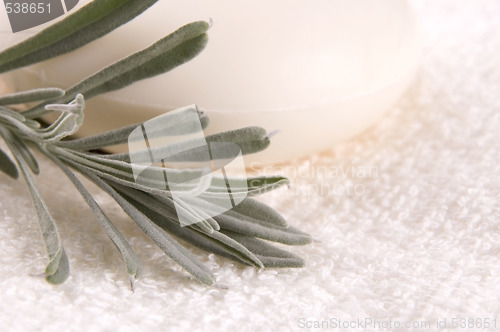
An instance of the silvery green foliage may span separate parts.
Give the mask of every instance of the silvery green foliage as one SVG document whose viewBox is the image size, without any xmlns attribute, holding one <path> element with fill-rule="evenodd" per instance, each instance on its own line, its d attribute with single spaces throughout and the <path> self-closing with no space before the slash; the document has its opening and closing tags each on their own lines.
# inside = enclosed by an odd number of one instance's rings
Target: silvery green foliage
<svg viewBox="0 0 500 332">
<path fill-rule="evenodd" d="M 176 239 L 182 239 L 205 250 L 257 267 L 302 267 L 304 263 L 302 259 L 288 252 L 274 247 L 264 240 L 291 245 L 302 245 L 310 242 L 310 236 L 290 226 L 274 209 L 250 197 L 270 191 L 288 183 L 288 179 L 278 176 L 243 179 L 231 179 L 233 193 L 249 195 L 242 203 L 222 214 L 201 220 L 193 215 L 194 223 L 181 228 L 169 188 L 161 189 L 156 183 L 136 182 L 133 175 L 131 160 L 129 153 L 107 154 L 91 152 L 113 145 L 127 142 L 128 136 L 140 123 L 86 138 L 70 138 L 82 125 L 84 118 L 85 99 L 120 88 L 139 80 L 163 73 L 195 57 L 206 46 L 208 23 L 195 22 L 182 27 L 151 46 L 111 65 L 66 90 L 55 88 L 44 88 L 0 96 L 0 134 L 10 151 L 10 155 L 0 149 L 0 171 L 15 179 L 21 174 L 27 184 L 40 225 L 49 261 L 45 271 L 46 279 L 55 285 L 64 282 L 69 275 L 69 261 L 60 239 L 56 224 L 33 180 L 33 174 L 39 174 L 39 165 L 31 150 L 37 149 L 53 161 L 71 181 L 95 214 L 97 220 L 121 254 L 132 281 L 140 275 L 142 264 L 125 237 L 106 215 L 77 177 L 75 171 L 88 178 L 111 196 L 161 250 L 204 284 L 214 284 L 214 278 L 210 270 Z M 97 0 L 69 17 L 28 40 L 0 53 L 0 72 L 14 69 L 70 51 L 101 36 L 138 15 L 157 1 L 131 0 Z M 239 145 L 243 154 L 259 152 L 271 144 L 264 128 L 249 127 L 207 136 L 207 142 L 230 142 Z M 208 202 L 221 199 L 226 179 L 213 177 L 204 195 Z M 41 115 L 55 112 L 60 116 L 48 126 L 37 119 Z M 22 112 L 17 111 L 15 106 L 34 102 L 34 107 Z M 168 125 L 157 134 L 167 135 L 177 129 Z M 200 111 L 199 116 L 202 127 L 208 126 L 208 118 Z M 195 157 L 187 153 L 180 156 L 181 161 L 191 161 Z M 162 167 L 149 167 L 148 173 L 163 172 Z M 178 170 L 180 176 L 197 170 Z M 174 148 L 178 149 L 190 142 L 178 142 Z M 195 213 L 186 206 L 185 214 Z M 173 146 L 161 146 L 167 152 Z M 209 203 L 202 208 L 211 209 Z"/>
</svg>

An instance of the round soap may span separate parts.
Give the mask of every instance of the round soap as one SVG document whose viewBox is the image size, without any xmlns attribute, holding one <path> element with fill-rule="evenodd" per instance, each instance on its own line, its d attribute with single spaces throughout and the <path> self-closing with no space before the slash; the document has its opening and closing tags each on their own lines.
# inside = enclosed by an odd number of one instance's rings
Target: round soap
<svg viewBox="0 0 500 332">
<path fill-rule="evenodd" d="M 205 50 L 193 60 L 165 74 L 136 83 L 123 89 L 94 98 L 87 103 L 85 123 L 79 135 L 88 135 L 135 122 L 144 121 L 170 110 L 195 103 L 211 117 L 207 134 L 252 125 L 262 126 L 269 131 L 279 130 L 279 134 L 272 137 L 270 147 L 263 152 L 246 157 L 247 164 L 254 162 L 265 164 L 286 161 L 324 150 L 339 142 L 352 138 L 370 126 L 397 101 L 409 84 L 417 68 L 420 51 L 414 19 L 407 2 L 400 0 L 329 0 L 312 2 L 305 0 L 255 0 L 235 1 L 171 0 L 159 2 L 137 18 L 102 38 L 76 51 L 14 72 L 10 76 L 15 88 L 20 90 L 42 86 L 55 86 L 66 88 L 110 63 L 148 46 L 179 27 L 191 21 L 213 19 L 213 25 L 208 32 L 209 42 Z"/>
</svg>

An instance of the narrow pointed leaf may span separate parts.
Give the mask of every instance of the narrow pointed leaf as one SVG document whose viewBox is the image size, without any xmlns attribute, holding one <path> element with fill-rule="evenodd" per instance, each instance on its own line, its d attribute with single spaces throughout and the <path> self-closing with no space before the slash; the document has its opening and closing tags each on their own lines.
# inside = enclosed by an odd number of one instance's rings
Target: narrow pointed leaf
<svg viewBox="0 0 500 332">
<path fill-rule="evenodd" d="M 170 195 L 170 191 L 163 177 L 164 168 L 158 167 L 151 167 L 145 170 L 143 178 L 141 172 L 141 181 L 137 181 L 134 177 L 132 170 L 132 165 L 122 161 L 106 159 L 96 155 L 91 155 L 76 151 L 71 151 L 64 148 L 56 147 L 51 147 L 51 151 L 55 152 L 59 157 L 79 169 L 90 171 L 102 178 L 124 186 L 133 188 L 160 196 Z M 206 192 L 201 195 L 217 199 L 227 198 L 227 193 L 215 192 Z M 179 176 L 194 176 L 186 173 L 192 173 L 196 175 L 197 171 L 184 170 L 186 171 L 179 171 Z M 182 189 L 188 191 L 194 185 L 187 185 L 183 186 L 179 185 L 177 189 Z M 235 192 L 234 197 L 242 195 L 246 198 L 246 193 L 241 193 Z"/>
<path fill-rule="evenodd" d="M 189 227 L 179 227 L 169 222 L 166 217 L 151 210 L 137 202 L 131 202 L 143 213 L 156 223 L 159 227 L 172 234 L 187 241 L 193 245 L 207 251 L 222 255 L 226 257 L 230 257 L 249 265 L 261 268 L 263 267 L 262 261 L 244 246 L 238 242 L 224 234 L 218 231 L 208 234 Z"/>
<path fill-rule="evenodd" d="M 60 97 L 64 95 L 64 90 L 57 88 L 41 88 L 37 89 L 31 90 L 5 95 L 0 97 L 0 105 L 7 105 L 24 104 L 32 102 L 40 101 L 44 101 Z"/>
<path fill-rule="evenodd" d="M 68 102 L 75 94 L 80 93 L 84 95 L 87 100 L 97 95 L 122 88 L 137 81 L 157 75 L 168 71 L 192 59 L 202 51 L 207 42 L 207 36 L 205 33 L 209 26 L 206 22 L 200 21 L 188 24 L 180 28 L 171 34 L 155 43 L 149 47 L 125 58 L 107 67 L 95 74 L 89 77 L 67 90 L 64 97 L 57 99 L 51 102 L 63 104 Z M 24 112 L 23 115 L 32 118 L 46 113 L 43 103 L 30 110 Z"/>
<path fill-rule="evenodd" d="M 269 139 L 266 135 L 265 129 L 258 127 L 247 127 L 206 136 L 205 139 L 207 143 L 218 142 L 236 143 L 240 148 L 243 154 L 258 152 L 268 147 L 270 143 Z M 169 161 L 173 162 L 178 161 L 182 162 L 197 161 L 206 161 L 203 159 L 199 157 L 207 154 L 200 154 L 200 150 L 205 151 L 207 147 L 203 146 L 199 149 L 186 148 L 194 145 L 192 140 L 181 141 L 181 142 L 151 149 L 151 153 L 155 155 L 162 155 L 169 156 Z M 133 153 L 133 159 L 137 162 L 148 162 L 150 150 L 138 151 Z M 111 155 L 106 158 L 130 162 L 130 157 L 129 153 L 120 153 Z M 221 157 L 235 157 L 231 154 L 226 156 L 221 153 Z M 186 151 L 179 153 L 176 151 Z M 171 157 L 175 154 L 175 158 Z"/>
<path fill-rule="evenodd" d="M 141 264 L 140 260 L 125 238 L 110 220 L 90 194 L 74 174 L 70 170 L 70 169 L 54 156 L 45 151 L 47 156 L 61 169 L 72 182 L 93 211 L 97 219 L 109 237 L 113 242 L 121 254 L 126 265 L 128 273 L 136 278 L 141 274 Z"/>
<path fill-rule="evenodd" d="M 209 192 L 215 193 L 220 192 L 227 192 L 226 181 L 230 182 L 232 192 L 248 192 L 248 196 L 256 196 L 279 188 L 290 183 L 286 177 L 278 176 L 272 176 L 270 177 L 264 176 L 259 177 L 241 178 L 227 178 L 213 177 Z"/>
<path fill-rule="evenodd" d="M 204 32 L 209 28 L 207 22 L 195 22 L 181 28 L 171 36 L 159 41 L 143 51 L 137 53 L 105 69 L 101 77 L 96 76 L 77 85 L 68 91 L 70 94 L 79 91 L 84 91 L 84 93 L 89 99 L 100 94 L 120 89 L 142 79 L 149 78 L 166 72 L 190 60 L 199 54 L 205 47 L 208 40 L 207 36 Z M 177 34 L 181 34 L 185 30 L 186 33 L 179 39 L 183 39 L 180 44 L 170 43 L 171 39 L 177 39 Z"/>
<path fill-rule="evenodd" d="M 43 238 L 49 259 L 45 273 L 49 277 L 54 274 L 54 282 L 59 283 L 63 282 L 69 275 L 69 264 L 67 264 L 67 258 L 62 245 L 55 221 L 50 214 L 46 205 L 40 194 L 28 169 L 27 163 L 24 156 L 16 145 L 10 138 L 8 133 L 0 127 L 0 133 L 4 138 L 12 152 L 28 187 L 39 222 Z M 63 264 L 60 264 L 62 260 Z"/>
<path fill-rule="evenodd" d="M 132 174 L 106 166 L 79 156 L 74 153 L 71 153 L 62 149 L 58 149 L 57 156 L 81 171 L 90 172 L 102 178 L 124 186 L 131 187 L 142 191 L 159 195 L 168 195 L 169 191 L 166 189 L 157 189 L 166 183 L 159 180 L 155 180 L 155 178 L 151 178 L 148 185 L 142 184 L 135 181 Z"/>
<path fill-rule="evenodd" d="M 289 182 L 288 178 L 281 176 L 260 176 L 256 177 L 249 177 L 247 180 L 247 185 L 249 189 L 249 190 L 256 189 L 267 188 L 271 187 L 278 188 L 289 184 Z"/>
<path fill-rule="evenodd" d="M 136 223 L 153 241 L 161 250 L 199 280 L 204 283 L 210 285 L 214 283 L 214 278 L 209 269 L 205 266 L 190 252 L 156 225 L 109 185 L 89 171 L 84 174 L 88 177 L 111 196 Z"/>
<path fill-rule="evenodd" d="M 160 201 L 154 196 L 150 194 L 128 187 L 120 185 L 113 183 L 112 186 L 122 194 L 139 203 L 143 205 L 152 211 L 164 216 L 170 220 L 179 227 L 180 225 L 173 201 L 170 199 L 166 198 L 162 201 Z M 213 232 L 214 228 L 206 221 L 192 223 L 209 233 Z"/>
<path fill-rule="evenodd" d="M 127 143 L 129 136 L 133 130 L 140 126 L 140 123 L 130 125 L 114 130 L 109 131 L 92 136 L 71 140 L 58 142 L 58 146 L 79 150 L 93 150 L 109 146 L 125 143 Z M 209 120 L 205 113 L 200 112 L 200 119 L 202 130 L 207 127 Z M 169 135 L 169 132 L 162 132 L 161 134 Z"/>
<path fill-rule="evenodd" d="M 230 130 L 210 135 L 206 137 L 208 142 L 231 142 L 235 143 L 242 142 L 249 140 L 256 140 L 264 138 L 268 134 L 264 128 L 255 126 L 246 127 L 232 130 Z"/>
<path fill-rule="evenodd" d="M 237 241 L 246 247 L 256 255 L 261 260 L 265 267 L 280 268 L 300 268 L 305 266 L 304 260 L 298 256 L 284 250 L 275 247 L 264 241 L 236 233 L 227 231 L 222 231 L 223 233 Z"/>
<path fill-rule="evenodd" d="M 241 202 L 230 210 L 224 213 L 236 218 L 249 221 L 255 223 L 270 224 L 282 227 L 288 227 L 286 220 L 275 210 L 269 206 L 263 203 L 251 198 L 247 198 Z"/>
<path fill-rule="evenodd" d="M 238 145 L 243 155 L 257 152 L 263 150 L 269 146 L 270 142 L 265 129 L 256 126 L 253 126 L 232 130 L 206 136 L 206 141 L 208 144 L 213 143 L 227 142 L 234 143 Z M 169 161 L 201 161 L 199 156 L 205 154 L 200 154 L 198 149 L 190 149 L 182 153 L 177 153 L 174 158 L 169 158 Z M 227 149 L 227 155 L 224 154 L 224 150 L 218 152 L 219 158 L 229 158 L 234 157 L 233 152 Z M 201 151 L 206 147 L 200 147 Z M 185 144 L 189 144 L 189 142 L 185 142 Z"/>
<path fill-rule="evenodd" d="M 275 242 L 291 245 L 304 245 L 310 243 L 311 239 L 310 235 L 304 233 L 293 227 L 281 227 L 270 224 L 268 224 L 257 222 L 253 222 L 243 219 L 238 219 L 233 216 L 226 214 L 222 214 L 215 217 L 222 230 L 227 230 L 241 234 L 260 238 Z"/>
</svg>

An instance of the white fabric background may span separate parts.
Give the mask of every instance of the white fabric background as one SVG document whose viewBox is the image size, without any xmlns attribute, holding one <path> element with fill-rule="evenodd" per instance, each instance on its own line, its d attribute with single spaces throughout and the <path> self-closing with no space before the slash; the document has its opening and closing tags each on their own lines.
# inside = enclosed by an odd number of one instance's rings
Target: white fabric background
<svg viewBox="0 0 500 332">
<path fill-rule="evenodd" d="M 318 241 L 308 246 L 290 248 L 307 260 L 307 267 L 299 270 L 258 270 L 194 250 L 213 270 L 224 289 L 199 284 L 155 248 L 111 201 L 93 186 L 92 191 L 111 217 L 127 235 L 145 263 L 144 275 L 133 293 L 129 290 L 127 276 L 118 254 L 81 199 L 62 175 L 46 159 L 41 161 L 42 175 L 38 181 L 58 223 L 72 266 L 71 277 L 62 286 L 52 286 L 34 275 L 43 271 L 45 260 L 37 222 L 24 184 L 0 174 L 0 328 L 5 331 L 70 331 L 243 330 L 300 330 L 301 318 L 310 321 L 337 318 L 349 321 L 368 318 L 403 322 L 430 321 L 435 331 L 436 318 L 450 320 L 454 317 L 500 319 L 498 296 L 500 292 L 500 133 L 500 2 L 495 0 L 426 0 L 412 1 L 422 28 L 424 47 L 421 71 L 411 89 L 380 123 L 358 138 L 311 159 L 297 162 L 298 177 L 291 167 L 284 170 L 292 175 L 293 187 L 266 196 L 265 200 L 287 216 L 290 223 L 310 233 Z M 356 188 L 358 193 L 339 193 Z"/>
</svg>

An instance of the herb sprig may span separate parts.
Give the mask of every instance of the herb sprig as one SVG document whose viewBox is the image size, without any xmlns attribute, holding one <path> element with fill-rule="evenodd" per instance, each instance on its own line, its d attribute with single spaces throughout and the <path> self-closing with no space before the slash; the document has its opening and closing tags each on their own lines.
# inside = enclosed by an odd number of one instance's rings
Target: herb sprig
<svg viewBox="0 0 500 332">
<path fill-rule="evenodd" d="M 287 224 L 283 217 L 272 208 L 252 198 L 289 183 L 286 178 L 279 176 L 231 179 L 233 194 L 248 193 L 248 197 L 232 209 L 214 217 L 206 217 L 201 221 L 186 204 L 184 214 L 194 220 L 192 224 L 182 227 L 169 188 L 161 189 L 153 184 L 135 182 L 129 153 L 104 154 L 93 151 L 126 142 L 129 135 L 140 123 L 85 138 L 72 138 L 84 121 L 85 100 L 110 91 L 122 88 L 136 81 L 164 73 L 190 60 L 202 51 L 207 42 L 208 23 L 200 21 L 188 24 L 150 46 L 105 68 L 65 90 L 57 88 L 44 88 L 0 96 L 0 134 L 10 151 L 12 158 L 0 148 L 0 171 L 15 179 L 21 175 L 28 187 L 39 222 L 49 261 L 45 270 L 46 279 L 55 285 L 64 282 L 69 275 L 69 261 L 55 223 L 36 185 L 32 174 L 39 174 L 39 164 L 30 149 L 36 149 L 53 161 L 71 181 L 94 213 L 95 217 L 121 254 L 132 281 L 141 274 L 141 262 L 125 237 L 111 221 L 74 173 L 76 171 L 92 181 L 111 196 L 149 238 L 167 255 L 203 283 L 213 284 L 215 280 L 210 270 L 201 261 L 175 239 L 179 238 L 203 249 L 257 267 L 302 267 L 305 261 L 295 255 L 271 245 L 269 241 L 292 245 L 302 245 L 310 242 L 310 236 Z M 109 32 L 137 16 L 156 2 L 152 0 L 95 0 L 75 13 L 27 40 L 0 53 L 0 73 L 12 70 L 71 51 Z M 258 127 L 249 127 L 207 136 L 207 142 L 230 142 L 238 145 L 243 154 L 258 152 L 268 147 L 270 141 L 265 129 Z M 213 177 L 208 188 L 203 195 L 212 200 L 220 199 L 225 179 Z M 60 113 L 53 123 L 46 125 L 38 118 L 49 113 Z M 209 124 L 207 116 L 195 108 L 203 128 Z M 37 105 L 19 113 L 15 106 L 29 103 Z M 193 156 L 186 152 L 180 159 L 186 161 L 192 160 Z M 150 167 L 149 172 L 163 172 L 163 167 Z M 167 126 L 160 130 L 167 132 L 176 130 Z M 179 142 L 177 149 L 190 142 Z M 195 172 L 187 168 L 178 172 Z M 160 149 L 172 149 L 171 145 Z"/>
</svg>

